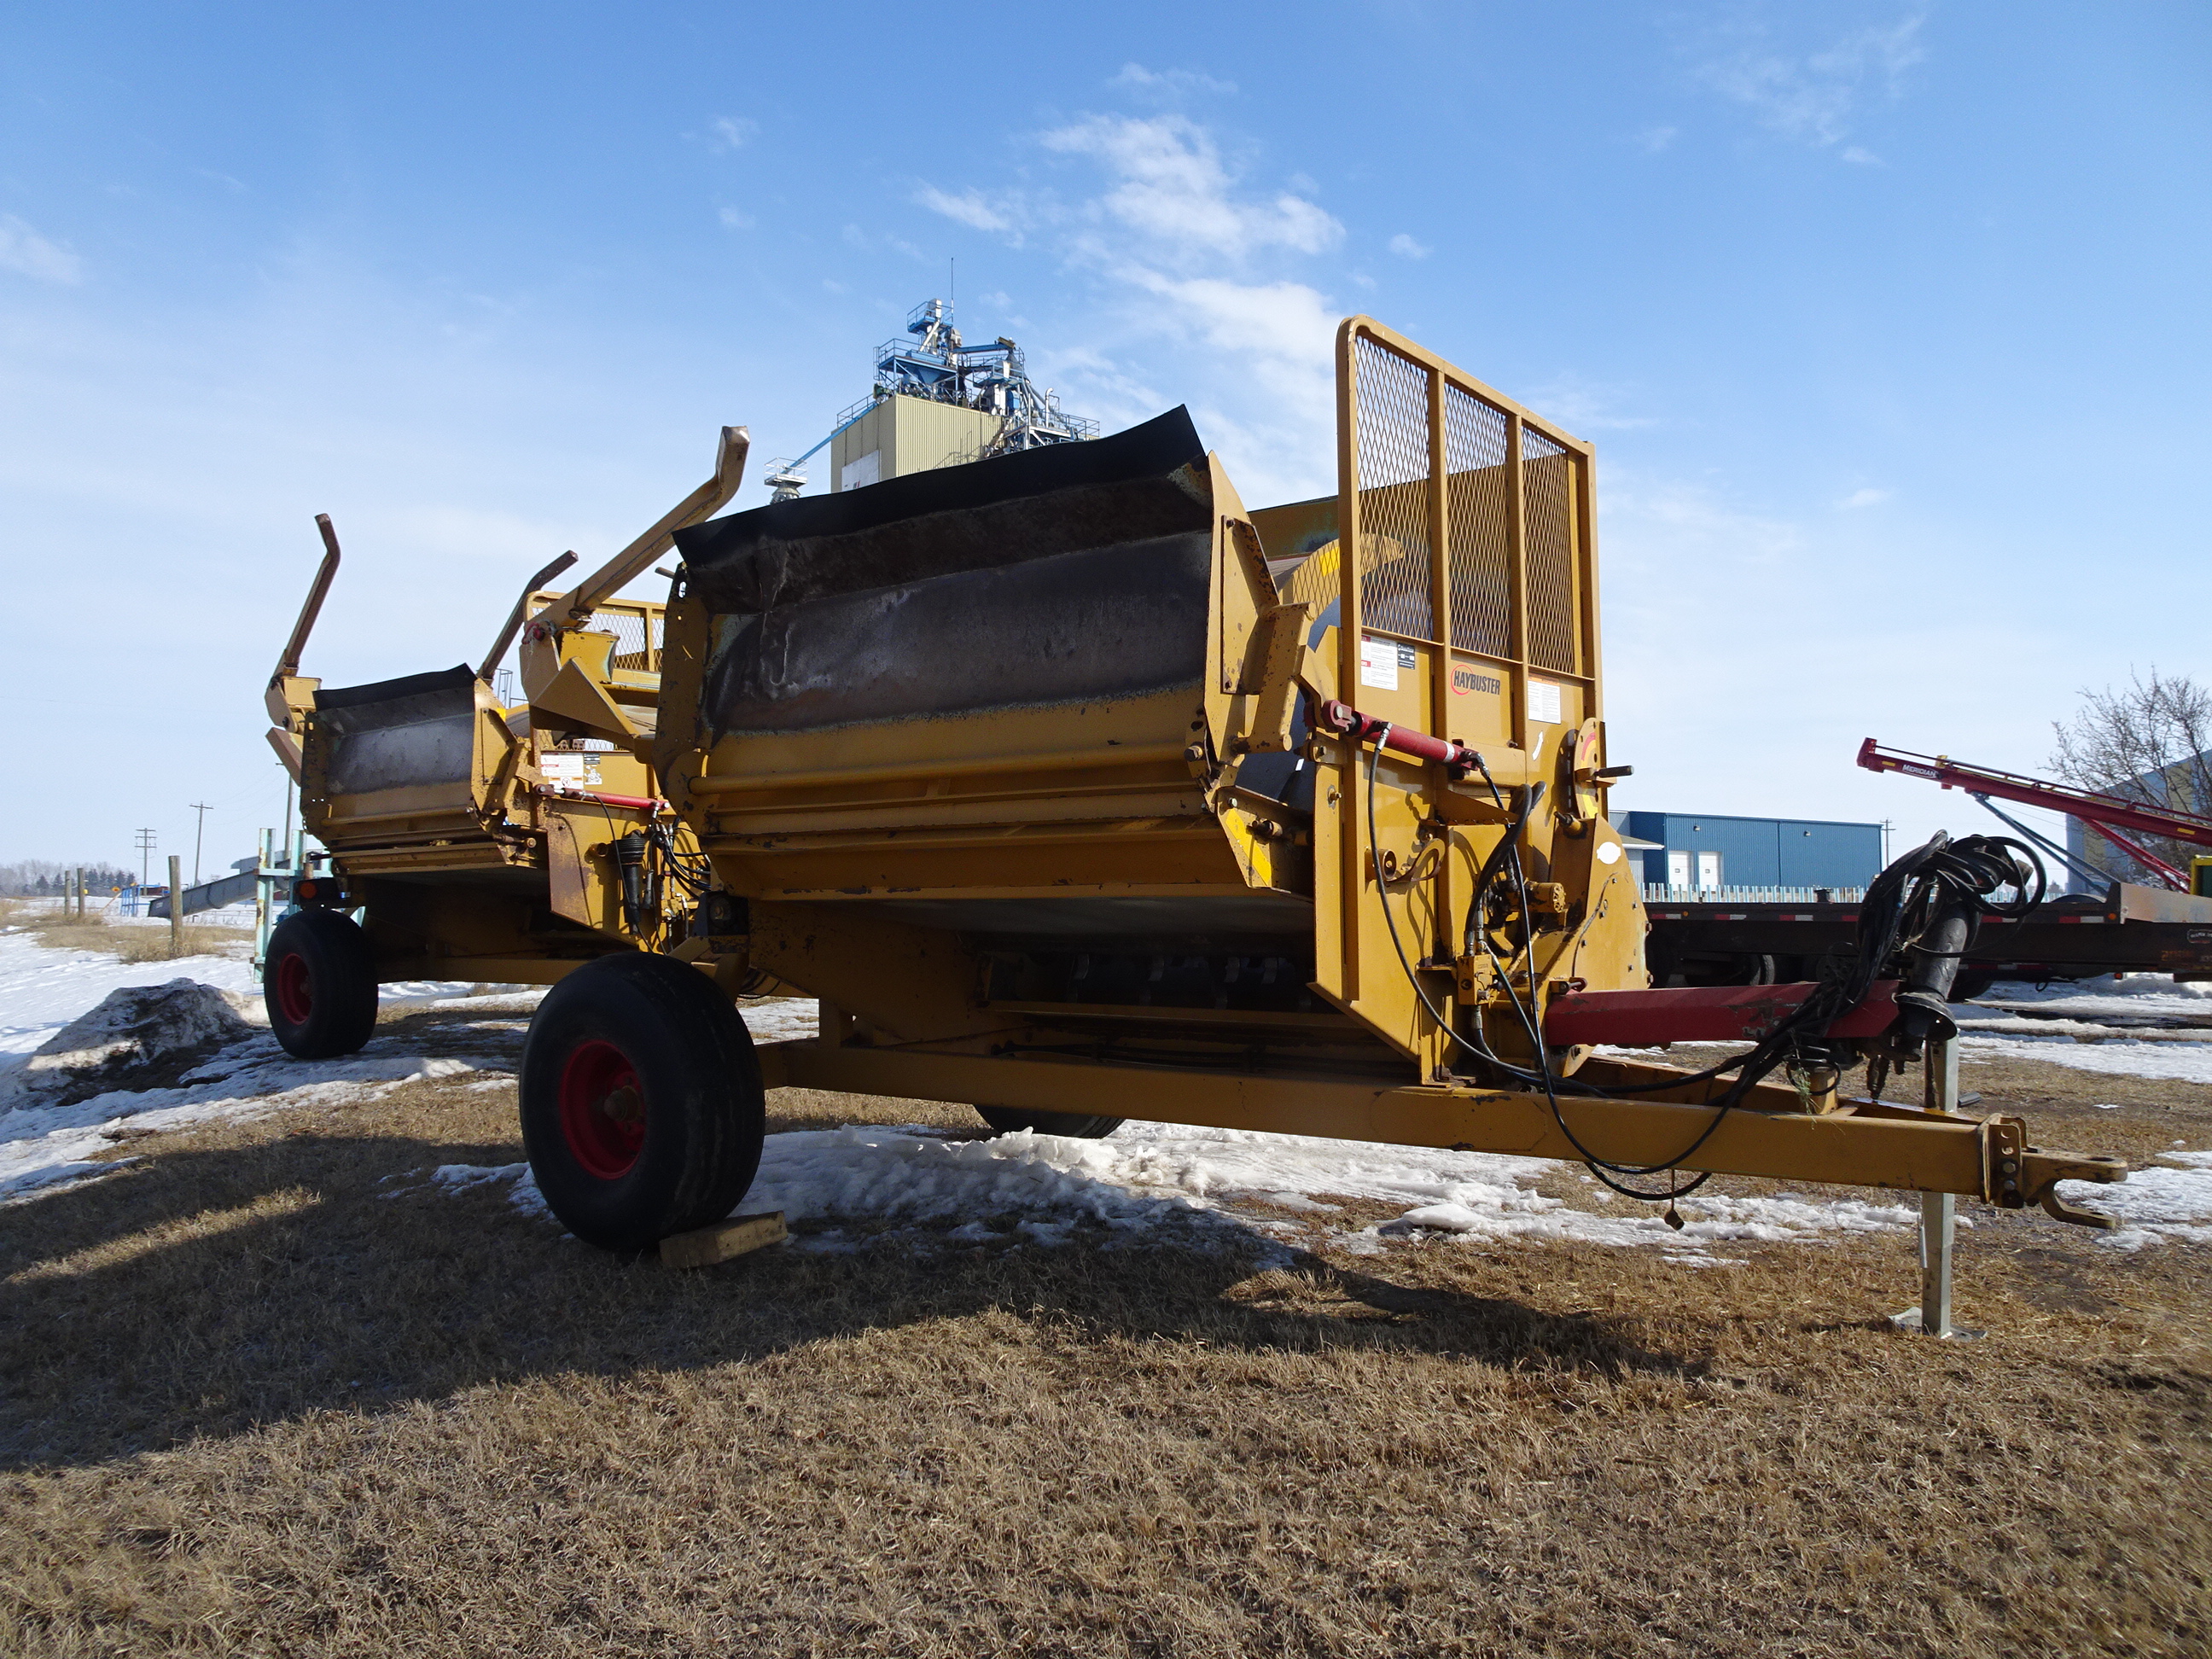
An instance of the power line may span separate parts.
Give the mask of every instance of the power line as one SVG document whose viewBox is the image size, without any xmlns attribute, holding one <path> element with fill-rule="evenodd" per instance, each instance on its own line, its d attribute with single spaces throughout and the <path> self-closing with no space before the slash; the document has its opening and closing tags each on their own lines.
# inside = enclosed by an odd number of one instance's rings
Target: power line
<svg viewBox="0 0 2212 1659">
<path fill-rule="evenodd" d="M 135 832 L 136 848 L 142 854 L 142 887 L 148 885 L 150 856 L 156 846 L 157 832 L 152 828 L 141 828 Z"/>
</svg>

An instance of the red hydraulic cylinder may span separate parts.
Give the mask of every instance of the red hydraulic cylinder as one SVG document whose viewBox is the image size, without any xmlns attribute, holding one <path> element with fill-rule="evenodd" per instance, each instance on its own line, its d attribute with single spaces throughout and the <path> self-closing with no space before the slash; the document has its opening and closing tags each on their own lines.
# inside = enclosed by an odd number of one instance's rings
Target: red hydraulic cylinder
<svg viewBox="0 0 2212 1659">
<path fill-rule="evenodd" d="M 550 798 L 585 801 L 634 813 L 653 816 L 668 811 L 668 803 L 660 799 L 590 791 L 556 784 L 540 784 L 538 793 Z"/>
<path fill-rule="evenodd" d="M 1553 1046 L 1602 1043 L 1625 1047 L 1645 1047 L 1673 1042 L 1727 1042 L 1762 1040 L 1799 1008 L 1817 987 L 1810 981 L 1771 985 L 1573 992 L 1554 998 L 1547 1006 L 1544 1023 L 1545 1040 Z M 1899 1015 L 1894 999 L 1900 981 L 1876 981 L 1862 1004 L 1831 1022 L 1827 1035 L 1838 1037 L 1870 1036 L 1886 1030 Z"/>
<path fill-rule="evenodd" d="M 1332 699 L 1323 701 L 1316 713 L 1318 726 L 1358 740 L 1378 739 L 1383 749 L 1414 759 L 1442 764 L 1458 775 L 1480 768 L 1482 762 L 1478 752 L 1464 744 L 1395 725 L 1362 714 L 1339 701 Z"/>
</svg>

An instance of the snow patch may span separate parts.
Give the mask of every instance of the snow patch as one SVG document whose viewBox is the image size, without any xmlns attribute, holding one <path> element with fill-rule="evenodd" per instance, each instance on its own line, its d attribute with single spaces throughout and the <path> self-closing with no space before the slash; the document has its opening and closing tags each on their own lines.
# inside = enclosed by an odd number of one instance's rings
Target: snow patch
<svg viewBox="0 0 2212 1659">
<path fill-rule="evenodd" d="M 1990 1036 L 1968 1030 L 1960 1036 L 1962 1059 L 1997 1057 L 2041 1061 L 2091 1073 L 2212 1084 L 2212 1043 L 2169 1039 L 2135 1039 L 2082 1042 L 2068 1035 Z"/>
<path fill-rule="evenodd" d="M 2058 1194 L 2067 1200 L 2118 1217 L 2124 1224 L 2118 1230 L 2097 1236 L 2105 1247 L 2131 1252 L 2166 1242 L 2212 1243 L 2212 1152 L 2160 1153 L 2160 1164 L 2136 1169 L 2117 1185 L 2062 1181 Z"/>
<path fill-rule="evenodd" d="M 1296 1231 L 1267 1210 L 1328 1214 L 1344 1199 L 1377 1200 L 1403 1206 L 1396 1220 L 1337 1235 L 1333 1241 L 1356 1254 L 1376 1254 L 1393 1238 L 1578 1240 L 1621 1247 L 1660 1247 L 1674 1257 L 1701 1260 L 1713 1243 L 1802 1240 L 1843 1232 L 1893 1231 L 1917 1224 L 1917 1210 L 1856 1199 L 1685 1197 L 1679 1205 L 1686 1225 L 1677 1234 L 1655 1213 L 1593 1215 L 1533 1189 L 1555 1165 L 1537 1159 L 1172 1125 L 1131 1123 L 1103 1141 L 1025 1133 L 959 1139 L 923 1127 L 859 1126 L 771 1135 L 743 1211 L 781 1210 L 793 1223 L 836 1224 L 801 1236 L 801 1248 L 838 1254 L 861 1247 L 850 1225 L 927 1230 L 934 1238 L 957 1244 L 1053 1247 L 1071 1242 L 1080 1230 L 1127 1240 L 1171 1230 L 1200 1245 L 1283 1251 L 1273 1235 Z M 512 1179 L 511 1197 L 522 1208 L 527 1172 L 511 1165 L 482 1178 Z"/>
<path fill-rule="evenodd" d="M 525 1161 L 498 1166 L 451 1164 L 439 1166 L 430 1172 L 429 1182 L 453 1194 L 503 1183 L 508 1187 L 508 1202 L 524 1215 L 550 1219 L 550 1213 Z"/>
<path fill-rule="evenodd" d="M 175 978 L 161 985 L 123 987 L 112 991 L 94 1008 L 64 1026 L 23 1060 L 0 1074 L 0 1124 L 15 1109 L 126 1083 L 130 1074 L 173 1059 L 245 1040 L 253 1033 L 235 1006 L 236 997 L 188 978 Z"/>
<path fill-rule="evenodd" d="M 758 1003 L 739 1004 L 739 1012 L 756 1042 L 772 1042 L 815 1036 L 818 1032 L 818 1004 L 811 999 L 779 999 Z"/>
<path fill-rule="evenodd" d="M 2108 975 L 2069 983 L 2057 983 L 2040 988 L 2027 981 L 1999 981 L 1976 1002 L 1991 1006 L 2038 1006 L 2083 1016 L 2162 1014 L 2203 1016 L 2212 1012 L 2212 981 L 2176 981 L 2168 975 L 2131 973 L 2124 977 Z"/>
<path fill-rule="evenodd" d="M 0 1204 L 57 1182 L 111 1172 L 116 1164 L 94 1158 L 120 1139 L 224 1118 L 258 1116 L 297 1107 L 330 1108 L 372 1099 L 405 1082 L 461 1075 L 503 1065 L 496 1060 L 365 1051 L 343 1059 L 303 1062 L 285 1054 L 271 1036 L 263 1034 L 222 1050 L 173 1086 L 137 1091 L 111 1091 L 71 1103 L 20 1108 L 0 1118 Z"/>
<path fill-rule="evenodd" d="M 105 952 L 45 947 L 29 934 L 0 934 L 0 1056 L 28 1054 L 118 988 L 161 985 L 181 977 L 258 1001 L 258 981 L 248 963 L 211 955 L 160 962 L 129 963 Z"/>
</svg>

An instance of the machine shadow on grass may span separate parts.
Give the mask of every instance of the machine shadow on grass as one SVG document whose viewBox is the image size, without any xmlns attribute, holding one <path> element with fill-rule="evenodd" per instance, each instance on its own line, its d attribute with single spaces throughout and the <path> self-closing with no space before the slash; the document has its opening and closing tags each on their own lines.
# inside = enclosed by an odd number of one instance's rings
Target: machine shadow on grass
<svg viewBox="0 0 2212 1659">
<path fill-rule="evenodd" d="M 556 1223 L 515 1211 L 502 1183 L 455 1195 L 430 1182 L 438 1165 L 511 1164 L 514 1146 L 298 1132 L 238 1147 L 179 1150 L 14 1206 L 0 1248 L 0 1468 L 92 1463 L 327 1410 L 386 1412 L 477 1387 L 574 1372 L 610 1378 L 755 1361 L 806 1342 L 1001 1310 L 1070 1324 L 1098 1340 L 1184 1340 L 1272 1351 L 1363 1346 L 1441 1353 L 1498 1368 L 1596 1374 L 1697 1374 L 1699 1363 L 1639 1346 L 1624 1322 L 1597 1314 L 1549 1314 L 1513 1300 L 1404 1286 L 1299 1253 L 1218 1216 L 1128 1241 L 1085 1229 L 1063 1246 L 992 1252 L 912 1230 L 836 1255 L 783 1246 L 696 1273 L 608 1255 L 559 1235 Z"/>
</svg>

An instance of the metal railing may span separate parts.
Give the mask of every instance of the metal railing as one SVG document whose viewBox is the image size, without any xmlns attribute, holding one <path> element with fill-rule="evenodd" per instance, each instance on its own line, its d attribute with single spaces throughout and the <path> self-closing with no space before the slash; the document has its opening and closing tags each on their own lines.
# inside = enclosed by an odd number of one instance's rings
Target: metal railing
<svg viewBox="0 0 2212 1659">
<path fill-rule="evenodd" d="M 1724 886 L 1708 888 L 1645 884 L 1643 893 L 1646 902 L 1740 903 L 1856 903 L 1864 898 L 1864 887 Z"/>
</svg>

